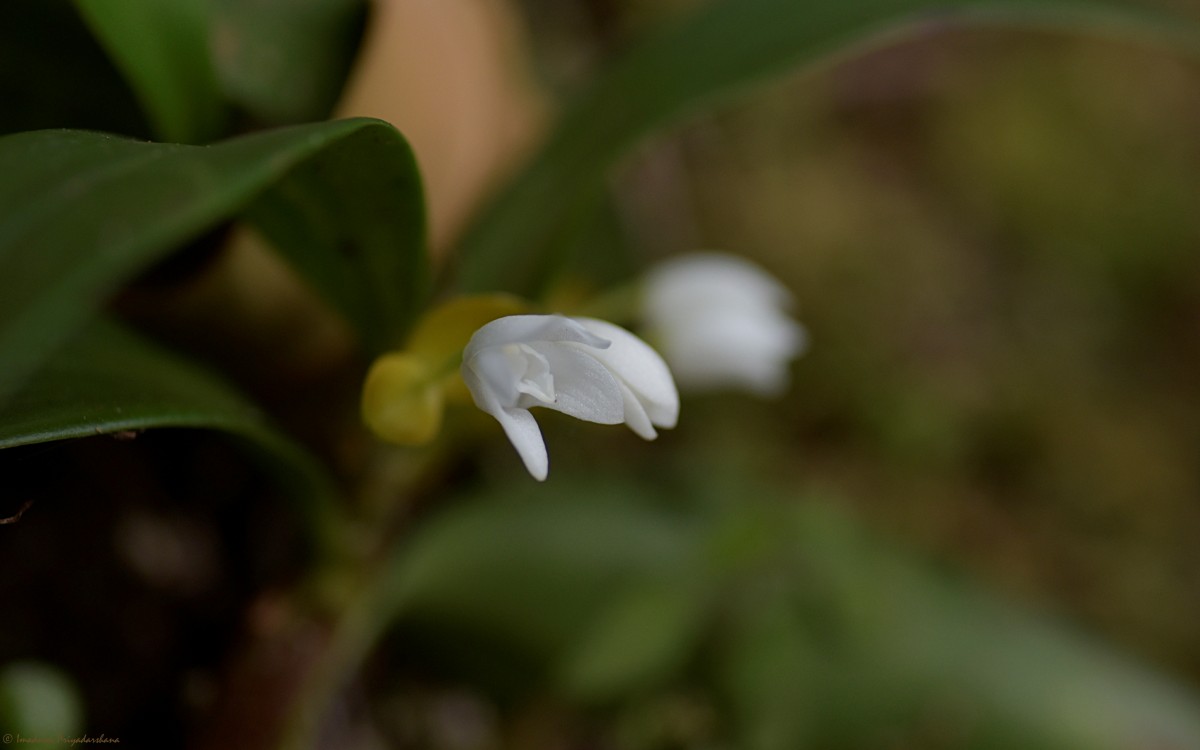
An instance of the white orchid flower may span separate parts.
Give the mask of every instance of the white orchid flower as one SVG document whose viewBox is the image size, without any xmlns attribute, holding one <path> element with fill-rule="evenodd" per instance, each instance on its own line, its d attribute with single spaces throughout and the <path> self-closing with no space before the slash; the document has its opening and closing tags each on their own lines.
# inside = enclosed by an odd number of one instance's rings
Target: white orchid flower
<svg viewBox="0 0 1200 750">
<path fill-rule="evenodd" d="M 790 362 L 807 348 L 807 331 L 786 313 L 792 299 L 788 290 L 769 273 L 745 259 L 718 253 L 697 253 L 669 260 L 652 269 L 647 278 L 643 300 L 643 317 L 652 339 L 659 345 L 681 387 L 697 391 L 731 387 L 740 387 L 762 396 L 777 396 L 787 388 Z"/>
<path fill-rule="evenodd" d="M 588 421 L 603 424 L 625 424 L 648 441 L 658 436 L 655 427 L 674 428 L 678 417 L 679 399 L 674 380 L 665 362 L 650 346 L 623 328 L 601 320 L 550 315 L 517 315 L 496 319 L 477 330 L 463 351 L 462 376 L 477 406 L 498 420 L 529 471 L 539 481 L 547 478 L 548 456 L 541 432 L 529 408 L 545 407 Z"/>
</svg>

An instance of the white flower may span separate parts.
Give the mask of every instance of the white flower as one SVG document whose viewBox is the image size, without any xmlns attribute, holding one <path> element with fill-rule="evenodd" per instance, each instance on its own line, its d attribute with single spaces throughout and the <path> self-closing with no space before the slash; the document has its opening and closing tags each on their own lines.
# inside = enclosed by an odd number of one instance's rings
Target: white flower
<svg viewBox="0 0 1200 750">
<path fill-rule="evenodd" d="M 788 383 L 790 361 L 804 352 L 808 341 L 805 329 L 785 313 L 792 300 L 789 291 L 767 272 L 745 259 L 718 253 L 698 253 L 669 260 L 649 272 L 643 300 L 643 318 L 681 386 L 695 390 L 740 387 L 763 396 L 780 395 Z"/>
<path fill-rule="evenodd" d="M 477 406 L 497 419 L 529 470 L 537 480 L 544 480 L 548 471 L 548 457 L 540 429 L 528 409 L 537 406 L 553 409 L 586 421 L 607 424 L 626 423 L 636 433 L 649 441 L 657 436 L 654 426 L 669 428 L 675 426 L 679 409 L 678 395 L 672 376 L 662 358 L 647 344 L 623 328 L 600 320 L 549 315 L 518 315 L 496 319 L 477 330 L 464 349 L 461 374 Z"/>
</svg>

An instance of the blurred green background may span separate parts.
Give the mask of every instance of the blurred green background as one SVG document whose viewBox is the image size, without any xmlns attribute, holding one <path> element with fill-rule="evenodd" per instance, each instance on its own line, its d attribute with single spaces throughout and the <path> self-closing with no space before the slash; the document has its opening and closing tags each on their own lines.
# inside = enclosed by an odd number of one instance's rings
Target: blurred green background
<svg viewBox="0 0 1200 750">
<path fill-rule="evenodd" d="M 945 560 L 955 560 L 1019 599 L 1067 611 L 1161 665 L 1197 677 L 1198 567 L 1200 300 L 1200 185 L 1197 180 L 1200 77 L 1189 62 L 1124 43 L 975 32 L 883 50 L 820 77 L 787 84 L 686 133 L 678 147 L 693 209 L 694 243 L 741 249 L 778 269 L 796 291 L 801 315 L 813 332 L 812 354 L 800 363 L 783 431 L 798 484 L 836 493 L 870 520 Z"/>
<path fill-rule="evenodd" d="M 702 399 L 669 442 L 704 430 L 714 446 L 800 490 L 829 494 L 867 521 L 941 560 L 958 563 L 1019 600 L 1066 612 L 1170 670 L 1198 678 L 1200 455 L 1197 378 L 1200 361 L 1200 141 L 1200 72 L 1193 59 L 1132 40 L 978 28 L 923 34 L 820 70 L 787 77 L 647 145 L 627 166 L 619 181 L 622 229 L 645 257 L 709 247 L 745 254 L 776 272 L 795 291 L 798 317 L 811 329 L 812 351 L 795 366 L 796 383 L 783 406 L 735 396 Z M 567 28 L 622 34 L 670 3 L 596 3 L 602 10 L 571 14 Z M 551 41 L 543 54 L 579 59 L 579 44 Z M 729 420 L 725 430 L 709 430 L 708 417 Z"/>
</svg>

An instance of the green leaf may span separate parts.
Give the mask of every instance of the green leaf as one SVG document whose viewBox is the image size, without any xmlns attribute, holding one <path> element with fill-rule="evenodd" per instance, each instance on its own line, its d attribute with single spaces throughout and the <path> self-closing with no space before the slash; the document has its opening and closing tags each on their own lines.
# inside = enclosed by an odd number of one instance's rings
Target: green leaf
<svg viewBox="0 0 1200 750">
<path fill-rule="evenodd" d="M 319 464 L 289 439 L 277 432 L 258 408 L 215 377 L 108 321 L 92 322 L 38 372 L 38 376 L 0 408 L 0 449 L 124 431 L 157 428 L 198 428 L 224 431 L 247 443 L 273 472 L 292 496 L 302 503 L 314 532 L 331 532 L 328 515 L 333 507 L 336 489 Z"/>
<path fill-rule="evenodd" d="M 419 174 L 410 148 L 394 128 L 378 121 L 360 121 L 374 124 L 351 138 L 329 141 L 320 152 L 291 171 L 286 179 L 251 205 L 247 215 L 318 292 L 352 324 L 370 353 L 378 354 L 397 345 L 426 302 L 428 272 L 425 245 L 425 208 Z"/>
<path fill-rule="evenodd" d="M 640 576 L 680 571 L 695 554 L 699 537 L 689 524 L 674 516 L 629 501 L 640 496 L 637 489 L 623 484 L 595 482 L 588 484 L 557 483 L 490 493 L 455 507 L 427 523 L 390 557 L 358 602 L 338 646 L 346 653 L 344 664 L 354 664 L 398 617 L 412 617 L 465 630 L 478 628 L 538 657 L 549 658 L 587 626 L 594 616 Z"/>
<path fill-rule="evenodd" d="M 216 0 L 214 15 L 214 46 L 217 77 L 227 98 L 239 105 L 260 122 L 272 124 L 294 123 L 324 118 L 328 115 L 340 91 L 356 50 L 366 6 L 362 0 Z"/>
<path fill-rule="evenodd" d="M 697 644 L 707 622 L 705 615 L 708 587 L 697 581 L 684 577 L 661 580 L 640 581 L 625 592 L 613 598 L 569 650 L 559 668 L 559 681 L 569 694 L 584 700 L 609 700 L 619 696 L 653 687 L 668 680 L 678 672 Z"/>
<path fill-rule="evenodd" d="M 423 204 L 416 167 L 406 142 L 393 127 L 377 120 L 357 119 L 286 128 L 234 139 L 207 147 L 143 143 L 90 132 L 43 131 L 0 137 L 0 363 L 0 400 L 13 391 L 127 279 L 189 240 L 253 207 L 282 254 L 349 320 L 372 351 L 381 350 L 400 336 L 422 303 L 425 285 Z"/>
<path fill-rule="evenodd" d="M 704 5 L 699 11 L 644 41 L 597 78 L 565 112 L 556 130 L 513 183 L 487 206 L 467 234 L 460 248 L 459 285 L 466 291 L 503 290 L 532 295 L 545 283 L 559 257 L 586 223 L 602 192 L 608 169 L 646 135 L 767 76 L 799 65 L 830 61 L 868 40 L 881 42 L 955 20 L 1069 29 L 1147 31 L 1182 39 L 1191 49 L 1196 47 L 1195 23 L 1178 16 L 1152 11 L 1129 0 L 873 0 L 806 2 L 795 0 L 724 0 Z"/>
<path fill-rule="evenodd" d="M 540 655 L 552 655 L 591 622 L 598 612 L 640 576 L 678 570 L 692 553 L 695 540 L 684 523 L 658 511 L 605 496 L 604 487 L 559 488 L 548 491 L 540 487 L 528 491 L 527 499 L 493 498 L 488 502 L 466 505 L 446 515 L 417 535 L 393 564 L 393 582 L 389 593 L 401 613 L 470 628 L 476 626 Z"/>
<path fill-rule="evenodd" d="M 783 750 L 813 746 L 810 742 L 817 703 L 816 699 L 824 690 L 813 668 L 821 659 L 800 620 L 785 597 L 780 596 L 735 614 L 733 633 L 720 654 L 720 678 L 729 702 L 731 714 L 741 740 L 738 746 L 749 750 Z"/>
<path fill-rule="evenodd" d="M 134 89 L 158 135 L 166 141 L 193 143 L 206 141 L 218 135 L 225 119 L 224 105 L 220 97 L 208 47 L 209 27 L 207 0 L 74 0 L 76 7 L 100 42 Z"/>
<path fill-rule="evenodd" d="M 296 711 L 292 739 L 308 736 L 330 697 L 362 663 L 387 630 L 399 620 L 431 624 L 448 633 L 486 635 L 490 641 L 539 662 L 555 658 L 613 600 L 642 576 L 657 576 L 687 568 L 686 561 L 697 557 L 698 533 L 687 520 L 635 502 L 646 497 L 636 486 L 611 482 L 568 483 L 553 480 L 545 485 L 516 487 L 500 492 L 490 492 L 458 505 L 419 527 L 386 561 L 338 625 L 318 687 Z"/>
<path fill-rule="evenodd" d="M 960 580 L 950 579 L 881 542 L 835 509 L 814 504 L 799 507 L 792 523 L 772 512 L 762 519 L 790 541 L 786 558 L 773 560 L 774 570 L 750 573 L 742 588 L 751 589 L 757 582 L 788 573 L 793 585 L 770 598 L 742 604 L 738 617 L 744 624 L 730 648 L 731 668 L 725 686 L 746 719 L 744 730 L 753 734 L 767 722 L 781 728 L 749 747 L 796 747 L 794 732 L 815 733 L 814 746 L 855 746 L 902 726 L 915 733 L 916 745 L 931 718 L 940 736 L 962 737 L 961 746 L 1121 749 L 1136 747 L 1200 747 L 1200 700 L 1187 688 L 1056 621 L 1003 602 Z M 754 717 L 770 695 L 783 702 L 773 708 L 773 717 Z"/>
</svg>

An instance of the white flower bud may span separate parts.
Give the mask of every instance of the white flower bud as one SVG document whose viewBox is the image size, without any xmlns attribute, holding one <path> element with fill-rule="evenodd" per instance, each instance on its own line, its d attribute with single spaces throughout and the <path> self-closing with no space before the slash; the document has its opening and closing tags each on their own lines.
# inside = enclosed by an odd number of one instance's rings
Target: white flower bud
<svg viewBox="0 0 1200 750">
<path fill-rule="evenodd" d="M 738 257 L 716 253 L 697 253 L 669 260 L 652 269 L 647 278 L 643 300 L 643 315 L 648 333 L 656 341 L 682 388 L 697 391 L 737 386 L 763 396 L 779 396 L 788 386 L 790 361 L 804 352 L 808 342 L 805 329 L 785 313 L 791 302 L 790 292 L 777 280 L 755 264 Z"/>
<path fill-rule="evenodd" d="M 647 441 L 657 436 L 654 426 L 669 428 L 676 424 L 679 408 L 678 394 L 672 376 L 662 358 L 642 340 L 618 326 L 600 320 L 549 315 L 518 315 L 496 319 L 476 331 L 464 350 L 461 374 L 477 406 L 497 419 L 532 475 L 542 481 L 548 473 L 548 457 L 540 429 L 528 409 L 539 406 L 553 409 L 586 421 L 607 424 L 625 423 Z"/>
</svg>

